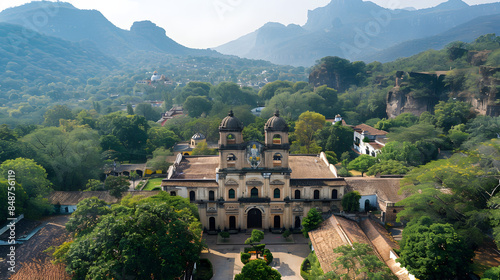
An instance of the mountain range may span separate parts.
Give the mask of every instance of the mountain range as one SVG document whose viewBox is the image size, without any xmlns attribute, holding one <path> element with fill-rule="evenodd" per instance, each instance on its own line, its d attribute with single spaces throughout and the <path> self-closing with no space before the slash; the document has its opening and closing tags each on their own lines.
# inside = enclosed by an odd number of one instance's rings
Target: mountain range
<svg viewBox="0 0 500 280">
<path fill-rule="evenodd" d="M 371 2 L 365 2 L 361 0 L 332 0 L 327 6 L 318 8 L 309 12 L 306 24 L 302 26 L 292 24 L 287 26 L 279 23 L 268 23 L 257 30 L 238 39 L 215 48 L 219 52 L 247 58 L 267 60 L 277 64 L 288 64 L 296 66 L 310 66 L 317 60 L 325 56 L 338 56 L 352 60 L 360 60 L 371 61 L 379 58 L 383 62 L 393 60 L 399 57 L 412 55 L 430 48 L 432 45 L 419 44 L 415 45 L 415 40 L 420 39 L 431 44 L 433 39 L 445 40 L 435 46 L 441 47 L 450 42 L 457 40 L 471 40 L 479 35 L 492 31 L 496 32 L 500 27 L 499 17 L 493 17 L 472 21 L 480 17 L 500 14 L 500 3 L 494 3 L 471 6 L 460 0 L 450 0 L 435 7 L 421 10 L 402 9 L 392 10 L 381 7 Z M 391 51 L 402 50 L 391 55 L 385 50 L 392 47 Z M 460 33 L 474 30 L 474 35 Z M 446 35 L 449 30 L 454 36 Z M 491 23 L 486 25 L 487 20 Z M 403 45 L 398 45 L 407 42 Z"/>
<path fill-rule="evenodd" d="M 219 55 L 214 51 L 188 48 L 179 44 L 167 36 L 164 29 L 149 21 L 135 22 L 129 30 L 124 30 L 117 27 L 103 16 L 101 12 L 94 10 L 81 10 L 68 3 L 62 2 L 36 1 L 18 7 L 10 8 L 0 12 L 0 22 L 20 25 L 28 29 L 33 30 L 42 34 L 61 38 L 73 42 L 84 42 L 93 44 L 106 55 L 116 58 L 124 58 L 137 51 L 146 51 L 178 55 L 208 56 Z"/>
<path fill-rule="evenodd" d="M 307 23 L 302 26 L 294 24 L 286 26 L 280 23 L 269 22 L 257 30 L 238 39 L 212 49 L 194 49 L 183 46 L 167 36 L 165 30 L 150 21 L 135 22 L 129 30 L 120 29 L 108 20 L 98 10 L 81 10 L 68 3 L 61 2 L 37 1 L 4 10 L 0 14 L 0 22 L 23 26 L 21 37 L 33 30 L 43 35 L 55 37 L 75 43 L 82 47 L 86 46 L 118 61 L 131 63 L 151 53 L 178 56 L 199 56 L 222 57 L 227 54 L 245 58 L 266 60 L 277 64 L 299 66 L 310 66 L 324 56 L 338 56 L 352 60 L 377 61 L 385 62 L 412 55 L 431 48 L 440 48 L 455 40 L 470 41 L 481 35 L 489 33 L 500 33 L 500 3 L 495 3 L 470 6 L 461 0 L 450 0 L 432 8 L 417 10 L 409 8 L 392 10 L 381 7 L 371 2 L 359 0 L 332 0 L 328 5 L 309 11 Z"/>
</svg>

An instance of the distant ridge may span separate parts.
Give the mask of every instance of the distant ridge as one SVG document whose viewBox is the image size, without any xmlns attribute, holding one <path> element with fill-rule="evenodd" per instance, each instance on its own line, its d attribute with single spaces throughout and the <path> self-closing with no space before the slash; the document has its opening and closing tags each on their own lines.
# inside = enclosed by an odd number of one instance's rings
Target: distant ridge
<svg viewBox="0 0 500 280">
<path fill-rule="evenodd" d="M 382 63 L 392 61 L 399 58 L 411 56 L 430 49 L 438 50 L 443 48 L 448 44 L 455 41 L 471 42 L 481 35 L 494 33 L 498 35 L 500 32 L 500 14 L 495 15 L 479 17 L 449 30 L 438 35 L 421 39 L 412 40 L 395 45 L 382 51 L 362 58 L 365 61 L 378 61 Z"/>
<path fill-rule="evenodd" d="M 218 55 L 215 51 L 191 49 L 181 45 L 165 35 L 164 29 L 149 21 L 135 22 L 130 31 L 118 28 L 108 20 L 98 10 L 81 10 L 68 3 L 62 2 L 36 1 L 18 7 L 10 8 L 0 12 L 0 22 L 5 22 L 13 24 L 17 24 L 44 34 L 75 42 L 88 41 L 92 43 L 105 54 L 118 58 L 122 58 L 133 52 L 140 51 L 152 51 L 175 55 L 200 55 L 207 56 Z"/>
<path fill-rule="evenodd" d="M 308 22 L 302 26 L 293 25 L 287 26 L 280 24 L 266 24 L 257 30 L 238 39 L 215 48 L 219 52 L 247 58 L 267 60 L 277 64 L 287 64 L 295 66 L 311 66 L 319 59 L 326 56 L 338 56 L 352 60 L 358 60 L 365 59 L 381 52 L 388 48 L 407 41 L 421 39 L 439 35 L 449 30 L 476 18 L 500 13 L 500 3 L 494 3 L 470 6 L 462 0 L 450 0 L 432 8 L 418 10 L 410 9 L 390 10 L 379 6 L 369 1 L 355 0 L 333 0 L 327 5 L 308 12 Z M 488 33 L 490 28 L 475 30 L 473 37 Z M 397 58 L 404 54 L 394 53 Z M 478 28 L 485 27 L 478 24 Z"/>
</svg>

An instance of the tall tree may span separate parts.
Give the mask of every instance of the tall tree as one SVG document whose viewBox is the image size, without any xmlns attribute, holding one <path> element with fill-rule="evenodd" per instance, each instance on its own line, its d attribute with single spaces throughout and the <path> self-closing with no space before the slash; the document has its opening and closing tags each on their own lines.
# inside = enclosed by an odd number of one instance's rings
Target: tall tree
<svg viewBox="0 0 500 280">
<path fill-rule="evenodd" d="M 189 96 L 185 101 L 183 105 L 183 108 L 187 111 L 189 116 L 193 118 L 195 118 L 199 117 L 204 113 L 205 115 L 209 113 L 212 108 L 212 104 L 210 100 L 205 96 Z"/>
<path fill-rule="evenodd" d="M 300 115 L 298 120 L 295 125 L 295 133 L 296 141 L 292 142 L 296 146 L 294 150 L 299 150 L 300 152 L 311 153 L 318 153 L 321 149 L 314 140 L 315 133 L 323 128 L 325 124 L 325 117 L 318 113 L 307 111 Z M 302 149 L 299 147 L 305 147 Z"/>
<path fill-rule="evenodd" d="M 353 191 L 344 195 L 342 199 L 342 207 L 344 211 L 349 212 L 355 212 L 359 211 L 359 200 L 361 199 L 361 195 L 357 191 Z"/>
<path fill-rule="evenodd" d="M 88 213 L 98 214 L 97 220 L 92 219 L 92 228 L 75 236 L 74 241 L 61 257 L 67 266 L 67 271 L 72 273 L 74 279 L 161 279 L 172 280 L 181 277 L 186 268 L 197 261 L 202 247 L 201 238 L 201 225 L 194 215 L 187 199 L 160 195 L 160 196 L 138 201 L 127 200 L 126 204 L 112 206 L 108 215 L 102 211 L 103 202 L 95 201 L 89 204 L 90 210 L 80 214 L 84 217 L 89 217 Z"/>
<path fill-rule="evenodd" d="M 44 115 L 44 124 L 47 126 L 59 126 L 59 123 L 60 119 L 74 119 L 75 117 L 74 115 L 68 107 L 64 105 L 55 105 L 54 107 L 48 110 L 47 111 Z"/>
<path fill-rule="evenodd" d="M 474 254 L 473 251 L 466 246 L 464 241 L 460 239 L 455 230 L 450 224 L 432 223 L 429 217 L 423 217 L 410 223 L 403 232 L 403 238 L 400 244 L 401 248 L 400 253 L 400 257 L 396 260 L 412 274 L 419 279 L 456 279 L 456 276 L 464 275 L 470 271 L 471 260 Z"/>
<path fill-rule="evenodd" d="M 0 170 L 2 178 L 6 180 L 9 178 L 9 172 L 14 172 L 13 176 L 16 183 L 21 185 L 28 195 L 30 197 L 34 197 L 38 195 L 42 195 L 43 196 L 49 194 L 52 190 L 51 186 L 51 182 L 47 178 L 47 174 L 45 169 L 41 166 L 31 159 L 22 158 L 18 158 L 13 160 L 8 160 L 4 162 L 0 165 Z"/>
<path fill-rule="evenodd" d="M 359 156 L 355 159 L 349 163 L 348 168 L 351 169 L 361 172 L 363 177 L 364 173 L 368 171 L 369 168 L 373 166 L 376 162 L 376 160 L 373 156 L 363 154 Z"/>
<path fill-rule="evenodd" d="M 130 185 L 129 179 L 125 176 L 108 176 L 105 181 L 104 184 L 106 190 L 109 190 L 109 194 L 118 198 L 120 198 L 121 197 L 123 192 L 127 191 L 129 189 Z"/>
<path fill-rule="evenodd" d="M 308 237 L 308 232 L 313 230 L 319 227 L 320 224 L 322 223 L 323 219 L 320 212 L 315 208 L 314 207 L 309 210 L 309 211 L 306 217 L 303 218 L 302 225 L 302 231 L 305 237 Z"/>
</svg>

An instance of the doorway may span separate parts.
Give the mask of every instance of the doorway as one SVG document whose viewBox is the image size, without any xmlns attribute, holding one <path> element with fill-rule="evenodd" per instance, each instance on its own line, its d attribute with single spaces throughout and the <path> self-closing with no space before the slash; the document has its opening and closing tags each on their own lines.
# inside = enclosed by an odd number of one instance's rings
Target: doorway
<svg viewBox="0 0 500 280">
<path fill-rule="evenodd" d="M 248 212 L 247 219 L 247 228 L 262 228 L 262 213 L 259 209 L 255 208 L 253 208 Z"/>
</svg>

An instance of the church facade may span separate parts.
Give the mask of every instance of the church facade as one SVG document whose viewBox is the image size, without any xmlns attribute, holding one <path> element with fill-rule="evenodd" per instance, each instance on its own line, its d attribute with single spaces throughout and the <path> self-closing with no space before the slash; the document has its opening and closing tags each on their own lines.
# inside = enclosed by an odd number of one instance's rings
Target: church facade
<svg viewBox="0 0 500 280">
<path fill-rule="evenodd" d="M 162 181 L 162 188 L 171 194 L 185 197 L 197 205 L 203 227 L 208 231 L 217 231 L 222 230 L 237 231 L 255 228 L 262 229 L 297 229 L 301 227 L 301 222 L 311 208 L 317 208 L 320 212 L 337 211 L 341 208 L 341 200 L 345 191 L 346 183 L 343 178 L 337 178 L 335 166 L 329 164 L 324 154 L 316 155 L 293 155 L 289 153 L 290 145 L 288 137 L 289 128 L 285 120 L 279 116 L 279 112 L 269 119 L 264 127 L 265 139 L 263 143 L 256 141 L 243 141 L 243 124 L 231 112 L 222 121 L 219 128 L 218 156 L 187 156 L 179 155 L 169 171 L 168 177 Z"/>
</svg>

